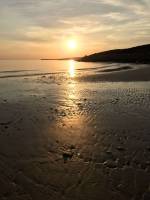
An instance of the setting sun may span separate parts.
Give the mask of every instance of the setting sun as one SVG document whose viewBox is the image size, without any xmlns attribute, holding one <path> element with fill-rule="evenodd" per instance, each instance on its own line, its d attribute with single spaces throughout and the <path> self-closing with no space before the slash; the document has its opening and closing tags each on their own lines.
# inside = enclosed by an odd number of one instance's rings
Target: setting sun
<svg viewBox="0 0 150 200">
<path fill-rule="evenodd" d="M 74 40 L 69 40 L 67 44 L 68 48 L 71 49 L 75 49 L 77 46 L 77 42 Z"/>
</svg>

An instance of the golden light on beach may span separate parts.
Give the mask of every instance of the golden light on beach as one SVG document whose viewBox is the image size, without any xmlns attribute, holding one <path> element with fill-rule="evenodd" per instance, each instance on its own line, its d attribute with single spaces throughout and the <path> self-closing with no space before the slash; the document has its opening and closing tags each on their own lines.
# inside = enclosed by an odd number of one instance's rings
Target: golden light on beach
<svg viewBox="0 0 150 200">
<path fill-rule="evenodd" d="M 69 63 L 69 74 L 71 78 L 75 77 L 75 61 L 74 60 L 70 60 Z"/>
<path fill-rule="evenodd" d="M 68 48 L 73 50 L 74 49 L 78 48 L 77 47 L 77 43 L 76 40 L 72 39 L 73 40 L 69 40 L 67 43 Z"/>
</svg>

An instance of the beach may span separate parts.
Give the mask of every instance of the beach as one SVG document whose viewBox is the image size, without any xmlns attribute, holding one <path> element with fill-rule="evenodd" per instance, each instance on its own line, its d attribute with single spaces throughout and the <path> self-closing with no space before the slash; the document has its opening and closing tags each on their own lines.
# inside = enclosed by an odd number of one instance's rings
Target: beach
<svg viewBox="0 0 150 200">
<path fill-rule="evenodd" d="M 0 170 L 0 199 L 5 200 L 83 200 L 113 200 L 150 200 L 150 126 L 149 122 L 150 116 L 150 66 L 146 65 L 105 63 L 77 63 L 74 61 L 56 61 L 51 64 L 59 67 L 54 72 L 51 67 L 47 67 L 51 61 L 45 61 L 41 69 L 41 60 L 39 64 L 27 65 L 30 67 L 17 68 L 8 68 L 9 64 L 3 63 L 1 65 L 7 65 L 0 73 Z M 39 71 L 35 71 L 36 65 Z"/>
</svg>

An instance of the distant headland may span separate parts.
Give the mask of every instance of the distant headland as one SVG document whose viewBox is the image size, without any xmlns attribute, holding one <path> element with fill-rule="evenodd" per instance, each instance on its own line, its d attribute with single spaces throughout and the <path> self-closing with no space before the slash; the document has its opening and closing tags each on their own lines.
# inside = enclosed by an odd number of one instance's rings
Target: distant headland
<svg viewBox="0 0 150 200">
<path fill-rule="evenodd" d="M 130 48 L 124 49 L 117 49 L 101 52 L 93 54 L 86 56 L 83 57 L 78 59 L 78 61 L 85 62 L 110 62 L 127 63 L 141 63 L 145 64 L 150 63 L 150 44 L 145 44 L 147 45 L 143 45 Z"/>
</svg>

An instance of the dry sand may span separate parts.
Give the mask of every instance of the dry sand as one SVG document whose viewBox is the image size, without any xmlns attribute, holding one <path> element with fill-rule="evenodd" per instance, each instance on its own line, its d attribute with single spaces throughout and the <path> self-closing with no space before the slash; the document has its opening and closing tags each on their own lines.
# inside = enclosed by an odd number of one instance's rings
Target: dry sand
<svg viewBox="0 0 150 200">
<path fill-rule="evenodd" d="M 150 82 L 115 82 L 97 83 L 98 80 L 125 81 L 149 80 L 149 68 L 146 72 L 141 69 L 138 73 L 135 71 L 130 71 L 111 73 L 105 74 L 88 76 L 81 78 L 82 82 L 71 80 L 67 80 L 60 83 L 60 78 L 57 79 L 50 76 L 22 78 L 0 79 L 0 89 L 1 93 L 0 98 L 0 200 L 101 200 L 150 200 L 150 125 L 149 121 L 150 117 Z M 89 80 L 85 83 L 83 80 Z"/>
</svg>

